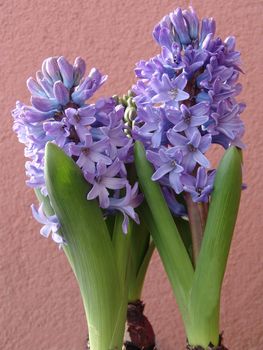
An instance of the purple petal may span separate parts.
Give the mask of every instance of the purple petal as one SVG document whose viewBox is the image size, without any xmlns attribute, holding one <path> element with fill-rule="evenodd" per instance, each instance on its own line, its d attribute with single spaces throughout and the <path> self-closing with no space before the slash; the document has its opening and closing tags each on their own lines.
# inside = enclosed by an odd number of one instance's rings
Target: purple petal
<svg viewBox="0 0 263 350">
<path fill-rule="evenodd" d="M 183 186 L 180 180 L 181 175 L 175 172 L 176 171 L 171 171 L 169 175 L 169 180 L 172 187 L 177 194 L 181 193 L 183 190 Z"/>
<path fill-rule="evenodd" d="M 86 68 L 86 64 L 84 60 L 80 57 L 77 57 L 75 60 L 73 67 L 73 72 L 74 84 L 75 86 L 78 85 L 83 76 L 84 76 Z"/>
<path fill-rule="evenodd" d="M 64 86 L 69 89 L 73 86 L 74 79 L 73 78 L 73 66 L 62 56 L 60 57 L 59 57 L 57 61 L 60 71 L 63 81 Z"/>
<path fill-rule="evenodd" d="M 53 82 L 60 81 L 61 79 L 60 71 L 57 63 L 57 59 L 55 57 L 51 57 L 46 60 L 46 65 L 45 65 L 48 75 L 52 78 Z"/>
<path fill-rule="evenodd" d="M 207 182 L 207 173 L 205 168 L 203 167 L 199 167 L 197 172 L 196 181 L 196 188 L 198 188 L 203 189 L 205 186 Z"/>
<path fill-rule="evenodd" d="M 39 96 L 37 97 L 42 97 L 46 98 L 47 96 L 45 92 L 39 84 L 31 77 L 27 80 L 27 85 L 28 89 L 32 95 Z"/>
<path fill-rule="evenodd" d="M 206 157 L 198 150 L 195 150 L 197 151 L 193 153 L 193 157 L 196 162 L 206 168 L 209 168 L 210 167 L 210 163 Z"/>
<path fill-rule="evenodd" d="M 158 168 L 152 176 L 151 178 L 153 181 L 157 181 L 158 180 L 168 173 L 173 169 L 173 166 L 169 163 L 163 165 L 159 168 Z"/>
<path fill-rule="evenodd" d="M 69 101 L 69 92 L 62 82 L 61 81 L 57 81 L 54 85 L 53 89 L 54 95 L 60 105 L 65 106 Z"/>
<path fill-rule="evenodd" d="M 44 112 L 48 112 L 52 110 L 56 110 L 57 109 L 59 105 L 56 99 L 50 99 L 33 96 L 31 98 L 31 102 L 34 107 L 38 110 Z"/>
</svg>

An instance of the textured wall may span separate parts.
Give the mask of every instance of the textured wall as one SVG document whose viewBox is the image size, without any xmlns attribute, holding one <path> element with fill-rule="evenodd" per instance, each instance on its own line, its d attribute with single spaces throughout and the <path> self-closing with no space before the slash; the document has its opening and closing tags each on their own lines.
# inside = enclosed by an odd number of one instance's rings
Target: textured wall
<svg viewBox="0 0 263 350">
<path fill-rule="evenodd" d="M 86 59 L 90 67 L 95 66 L 111 76 L 100 94 L 124 93 L 134 80 L 133 69 L 135 62 L 141 58 L 147 58 L 156 53 L 157 49 L 151 37 L 151 31 L 155 23 L 177 6 L 187 6 L 189 2 L 166 0 L 138 0 L 134 1 L 114 0 L 44 0 L 0 0 L 0 24 L 1 28 L 0 53 L 1 88 L 0 95 L 1 104 L 0 149 L 1 154 L 0 249 L 0 350 L 83 350 L 86 331 L 84 315 L 76 283 L 64 256 L 51 241 L 38 236 L 39 225 L 32 219 L 29 206 L 35 200 L 32 191 L 25 187 L 23 148 L 12 133 L 10 112 L 17 98 L 26 102 L 29 96 L 25 86 L 26 79 L 36 71 L 45 57 L 53 55 L 63 55 L 72 60 L 79 55 Z M 263 126 L 262 69 L 263 53 L 262 36 L 263 0 L 209 0 L 197 0 L 192 2 L 200 15 L 216 16 L 218 33 L 224 37 L 231 33 L 237 36 L 239 49 L 243 52 L 243 67 L 246 73 L 242 78 L 245 89 L 241 98 L 247 102 L 248 108 L 244 114 L 247 130 L 245 140 L 249 148 L 245 153 L 245 179 L 249 187 L 243 194 L 240 213 L 223 290 L 222 307 L 222 328 L 225 332 L 225 340 L 231 350 L 260 349 L 263 345 L 263 274 L 262 235 L 263 217 L 262 213 L 263 141 L 262 134 Z M 147 276 L 144 294 L 148 314 L 155 327 L 161 350 L 183 349 L 184 337 L 182 326 L 172 294 L 157 255 L 155 255 Z"/>
</svg>

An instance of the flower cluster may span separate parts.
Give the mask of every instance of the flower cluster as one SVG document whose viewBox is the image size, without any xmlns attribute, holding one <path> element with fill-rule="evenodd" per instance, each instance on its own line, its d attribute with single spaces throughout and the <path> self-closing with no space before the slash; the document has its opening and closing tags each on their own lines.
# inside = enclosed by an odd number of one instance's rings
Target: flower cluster
<svg viewBox="0 0 263 350">
<path fill-rule="evenodd" d="M 97 69 L 92 69 L 88 76 L 84 78 L 86 66 L 84 60 L 78 57 L 72 66 L 64 57 L 50 57 L 43 62 L 42 70 L 36 73 L 36 79 L 28 78 L 27 85 L 31 95 L 31 106 L 18 102 L 13 112 L 14 124 L 14 130 L 17 134 L 20 142 L 25 143 L 25 156 L 31 159 L 26 162 L 26 173 L 29 178 L 27 184 L 31 187 L 41 189 L 42 194 L 47 195 L 44 176 L 44 162 L 45 146 L 47 142 L 54 142 L 73 158 L 81 169 L 86 180 L 92 185 L 87 197 L 88 200 L 98 198 L 99 204 L 105 211 L 105 216 L 119 210 L 124 214 L 123 231 L 127 233 L 128 216 L 138 223 L 138 217 L 134 210 L 140 203 L 141 197 L 138 193 L 138 187 L 136 183 L 132 188 L 128 180 L 125 164 L 131 161 L 132 139 L 127 137 L 123 120 L 124 106 L 118 105 L 115 98 L 102 98 L 93 103 L 87 103 L 87 101 L 105 81 L 107 77 L 102 75 Z M 38 211 L 33 207 L 34 217 L 44 225 L 42 232 L 45 237 L 51 233 L 55 241 L 59 241 L 57 234 L 59 227 L 56 217 L 46 217 L 41 206 Z"/>
<path fill-rule="evenodd" d="M 179 194 L 184 191 L 190 193 L 194 202 L 207 202 L 213 187 L 214 171 L 209 170 L 210 164 L 205 154 L 214 142 L 228 148 L 231 144 L 243 148 L 241 139 L 244 133 L 244 126 L 240 116 L 246 105 L 236 102 L 236 96 L 241 92 L 241 85 L 237 82 L 240 71 L 240 53 L 235 50 L 235 37 L 229 37 L 224 41 L 215 37 L 215 21 L 211 18 L 205 18 L 200 22 L 192 7 L 183 11 L 179 8 L 163 18 L 153 31 L 153 36 L 161 48 L 161 52 L 148 61 L 140 61 L 137 65 L 135 70 L 138 80 L 133 89 L 135 95 L 134 100 L 137 106 L 137 116 L 134 121 L 133 134 L 134 138 L 142 141 L 146 147 L 148 160 L 154 165 L 155 169 L 152 179 L 161 183 L 164 189 L 164 193 L 172 210 L 176 211 L 178 215 L 182 215 L 182 207 L 179 203 L 175 206 L 173 192 Z"/>
</svg>

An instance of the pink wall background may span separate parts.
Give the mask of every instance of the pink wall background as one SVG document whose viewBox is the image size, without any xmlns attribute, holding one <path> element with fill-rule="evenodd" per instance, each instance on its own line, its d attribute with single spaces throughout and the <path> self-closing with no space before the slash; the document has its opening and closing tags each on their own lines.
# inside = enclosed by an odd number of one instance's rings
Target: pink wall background
<svg viewBox="0 0 263 350">
<path fill-rule="evenodd" d="M 1 37 L 0 43 L 1 101 L 0 151 L 1 167 L 0 186 L 1 190 L 0 213 L 0 350 L 83 350 L 86 331 L 85 319 L 77 286 L 65 257 L 50 240 L 45 240 L 38 233 L 40 227 L 31 217 L 29 206 L 35 199 L 32 191 L 25 186 L 23 148 L 11 130 L 12 123 L 10 113 L 17 98 L 27 103 L 29 96 L 25 84 L 26 79 L 39 68 L 43 59 L 53 55 L 63 55 L 72 60 L 78 55 L 86 59 L 90 68 L 96 66 L 111 77 L 101 91 L 103 95 L 126 92 L 134 80 L 133 70 L 135 62 L 142 58 L 148 59 L 158 51 L 151 37 L 152 28 L 163 16 L 176 7 L 189 5 L 189 1 L 155 0 L 132 1 L 114 0 L 62 0 L 58 1 L 22 0 L 0 0 L 0 15 Z M 263 58 L 262 27 L 263 0 L 209 0 L 196 0 L 192 2 L 200 16 L 214 16 L 217 21 L 217 34 L 223 37 L 233 33 L 237 36 L 239 48 L 243 55 L 243 67 L 246 73 L 242 78 L 244 89 L 242 98 L 248 105 L 244 118 L 247 128 L 245 140 L 248 148 L 244 155 L 245 161 L 244 181 L 249 185 L 242 197 L 242 203 L 223 290 L 222 305 L 222 328 L 225 332 L 225 342 L 231 350 L 259 349 L 263 348 L 263 257 L 262 252 L 263 236 L 262 232 L 263 218 L 262 212 L 263 142 L 262 132 L 263 128 L 262 67 Z M 184 349 L 184 334 L 173 296 L 158 257 L 156 253 L 148 271 L 144 292 L 144 299 L 147 304 L 147 313 L 154 326 L 161 350 Z"/>
</svg>

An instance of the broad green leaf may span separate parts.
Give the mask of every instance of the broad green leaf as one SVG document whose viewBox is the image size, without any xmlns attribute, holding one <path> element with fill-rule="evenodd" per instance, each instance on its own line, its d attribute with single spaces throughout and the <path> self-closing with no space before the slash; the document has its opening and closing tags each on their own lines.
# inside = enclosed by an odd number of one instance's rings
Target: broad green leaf
<svg viewBox="0 0 263 350">
<path fill-rule="evenodd" d="M 162 193 L 161 189 L 158 183 L 151 180 L 153 172 L 152 167 L 146 158 L 144 147 L 140 142 L 135 142 L 135 161 L 139 183 L 146 199 L 149 209 L 145 204 L 144 209 L 143 216 L 147 223 L 149 229 L 161 258 L 170 281 L 181 312 L 186 323 L 187 321 L 187 310 L 188 300 L 191 288 L 194 273 L 192 264 L 184 245 Z"/>
<path fill-rule="evenodd" d="M 219 329 L 219 311 L 221 287 L 225 271 L 231 242 L 239 207 L 242 181 L 241 161 L 241 154 L 235 147 L 231 147 L 225 153 L 221 161 L 217 171 L 214 187 L 206 225 L 200 253 L 197 262 L 190 302 L 189 307 L 191 322 L 188 333 L 188 339 L 191 345 L 199 345 L 206 347 L 210 341 L 216 345 L 218 341 Z"/>
<path fill-rule="evenodd" d="M 54 144 L 48 143 L 46 147 L 45 162 L 45 178 L 50 201 L 60 222 L 62 231 L 67 243 L 64 249 L 74 267 L 77 277 L 83 300 L 88 321 L 91 349 L 98 350 L 121 349 L 126 316 L 127 300 L 127 292 L 121 283 L 110 235 L 97 201 L 90 201 L 86 199 L 89 187 L 80 170 L 73 160 Z"/>
</svg>

